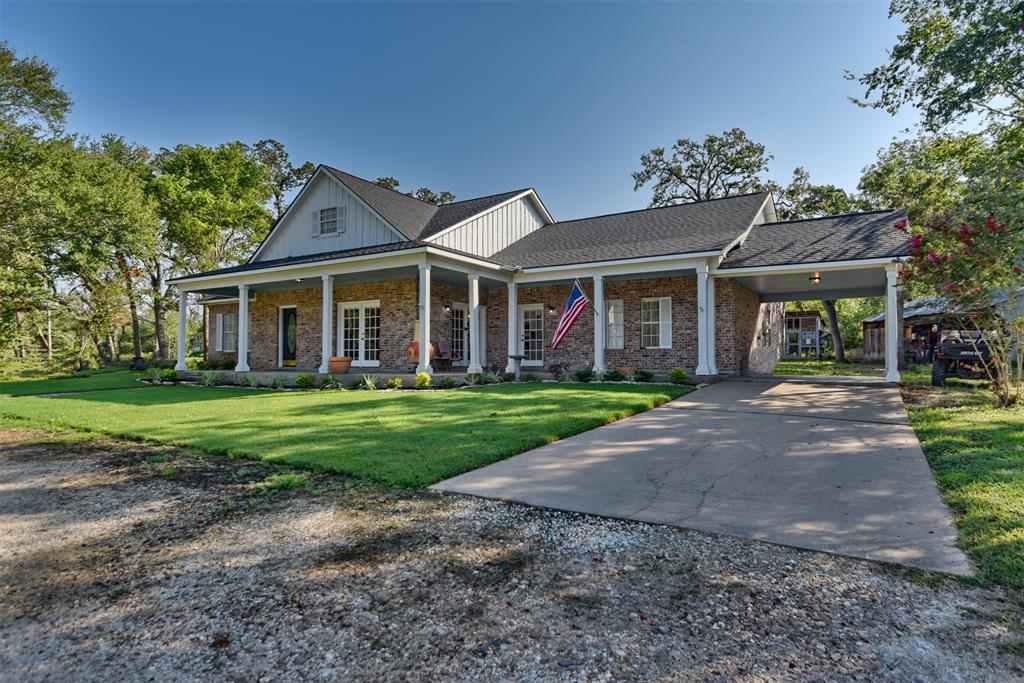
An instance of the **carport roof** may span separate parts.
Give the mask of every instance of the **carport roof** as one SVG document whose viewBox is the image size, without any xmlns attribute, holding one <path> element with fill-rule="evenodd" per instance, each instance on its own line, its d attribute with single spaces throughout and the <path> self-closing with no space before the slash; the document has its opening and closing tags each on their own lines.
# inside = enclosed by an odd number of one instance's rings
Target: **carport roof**
<svg viewBox="0 0 1024 683">
<path fill-rule="evenodd" d="M 908 219 L 903 209 L 887 209 L 873 212 L 847 214 L 813 219 L 777 222 L 758 225 L 750 233 L 742 245 L 732 250 L 720 265 L 719 270 L 742 268 L 858 260 L 907 256 L 909 252 L 906 234 L 896 229 L 897 224 Z"/>
</svg>

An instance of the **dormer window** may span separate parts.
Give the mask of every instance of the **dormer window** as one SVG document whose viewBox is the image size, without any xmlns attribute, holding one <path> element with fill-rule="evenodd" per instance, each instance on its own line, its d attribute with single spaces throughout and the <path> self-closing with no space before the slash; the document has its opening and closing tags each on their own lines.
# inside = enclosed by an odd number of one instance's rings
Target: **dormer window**
<svg viewBox="0 0 1024 683">
<path fill-rule="evenodd" d="M 324 236 L 333 235 L 339 232 L 339 215 L 338 207 L 327 208 L 321 209 L 319 213 L 319 235 Z"/>
</svg>

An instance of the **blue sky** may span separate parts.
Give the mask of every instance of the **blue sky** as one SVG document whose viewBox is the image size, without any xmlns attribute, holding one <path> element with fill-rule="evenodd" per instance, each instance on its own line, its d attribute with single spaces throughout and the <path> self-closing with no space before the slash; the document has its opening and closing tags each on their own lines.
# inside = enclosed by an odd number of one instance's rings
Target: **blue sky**
<svg viewBox="0 0 1024 683">
<path fill-rule="evenodd" d="M 916 121 L 912 111 L 894 117 L 847 102 L 859 89 L 843 79 L 843 70 L 863 71 L 882 62 L 899 29 L 882 2 L 752 3 L 373 3 L 65 3 L 0 1 L 0 39 L 55 66 L 75 102 L 68 128 L 91 136 L 111 131 L 151 147 L 277 137 L 296 159 L 328 163 L 365 177 L 395 175 L 407 192 L 422 185 L 450 190 L 463 199 L 526 186 L 535 186 L 556 218 L 563 219 L 645 207 L 650 191 L 633 192 L 630 175 L 644 150 L 738 126 L 773 153 L 772 176 L 786 182 L 794 166 L 805 165 L 814 180 L 854 189 L 861 170 L 892 137 Z"/>
</svg>

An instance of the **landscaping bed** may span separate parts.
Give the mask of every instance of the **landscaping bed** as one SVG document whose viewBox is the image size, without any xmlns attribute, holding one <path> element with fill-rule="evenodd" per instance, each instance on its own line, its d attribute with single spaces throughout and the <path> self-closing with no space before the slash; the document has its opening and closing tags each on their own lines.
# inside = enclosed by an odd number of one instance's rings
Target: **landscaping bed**
<svg viewBox="0 0 1024 683">
<path fill-rule="evenodd" d="M 678 529 L 383 487 L 339 475 L 311 474 L 297 484 L 260 486 L 297 472 L 220 456 L 196 458 L 180 450 L 151 445 L 0 430 L 0 639 L 0 668 L 11 680 L 36 681 L 73 677 L 85 680 L 605 680 L 1012 680 L 1021 678 L 1019 607 L 999 589 L 973 587 L 939 576 L 824 554 Z"/>
</svg>

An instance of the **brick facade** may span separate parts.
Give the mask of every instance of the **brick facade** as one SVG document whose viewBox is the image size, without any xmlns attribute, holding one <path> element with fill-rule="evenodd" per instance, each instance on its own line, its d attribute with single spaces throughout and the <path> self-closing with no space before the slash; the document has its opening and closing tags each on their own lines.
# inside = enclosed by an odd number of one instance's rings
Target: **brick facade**
<svg viewBox="0 0 1024 683">
<path fill-rule="evenodd" d="M 605 300 L 621 299 L 624 311 L 624 348 L 605 350 L 606 367 L 632 366 L 661 372 L 679 366 L 693 373 L 697 360 L 696 278 L 679 276 L 633 280 L 605 280 Z M 729 279 L 716 280 L 716 361 L 721 374 L 748 372 L 770 372 L 782 349 L 782 304 L 762 304 L 757 294 Z M 277 368 L 279 306 L 297 305 L 298 335 L 297 369 L 315 373 L 321 361 L 321 289 L 315 288 L 259 293 L 250 304 L 251 348 L 249 364 L 255 371 Z M 413 335 L 418 313 L 418 283 L 414 278 L 371 283 L 334 286 L 335 319 L 338 303 L 348 301 L 381 300 L 381 371 L 410 371 L 404 352 Z M 557 351 L 551 349 L 550 342 L 569 288 L 566 284 L 538 287 L 519 286 L 517 303 L 544 305 L 545 367 L 585 368 L 593 364 L 593 317 L 590 310 L 580 317 Z M 488 369 L 503 370 L 507 362 L 507 287 L 480 291 L 480 304 L 487 307 L 486 347 L 481 363 Z M 640 301 L 648 297 L 672 297 L 672 347 L 667 349 L 643 349 L 640 337 Z M 434 281 L 431 288 L 431 338 L 451 346 L 451 303 L 468 301 L 468 287 Z M 237 303 L 208 307 L 208 314 L 237 310 Z M 206 352 L 211 363 L 235 358 L 235 354 Z M 592 282 L 582 282 L 587 295 L 592 298 Z"/>
</svg>

